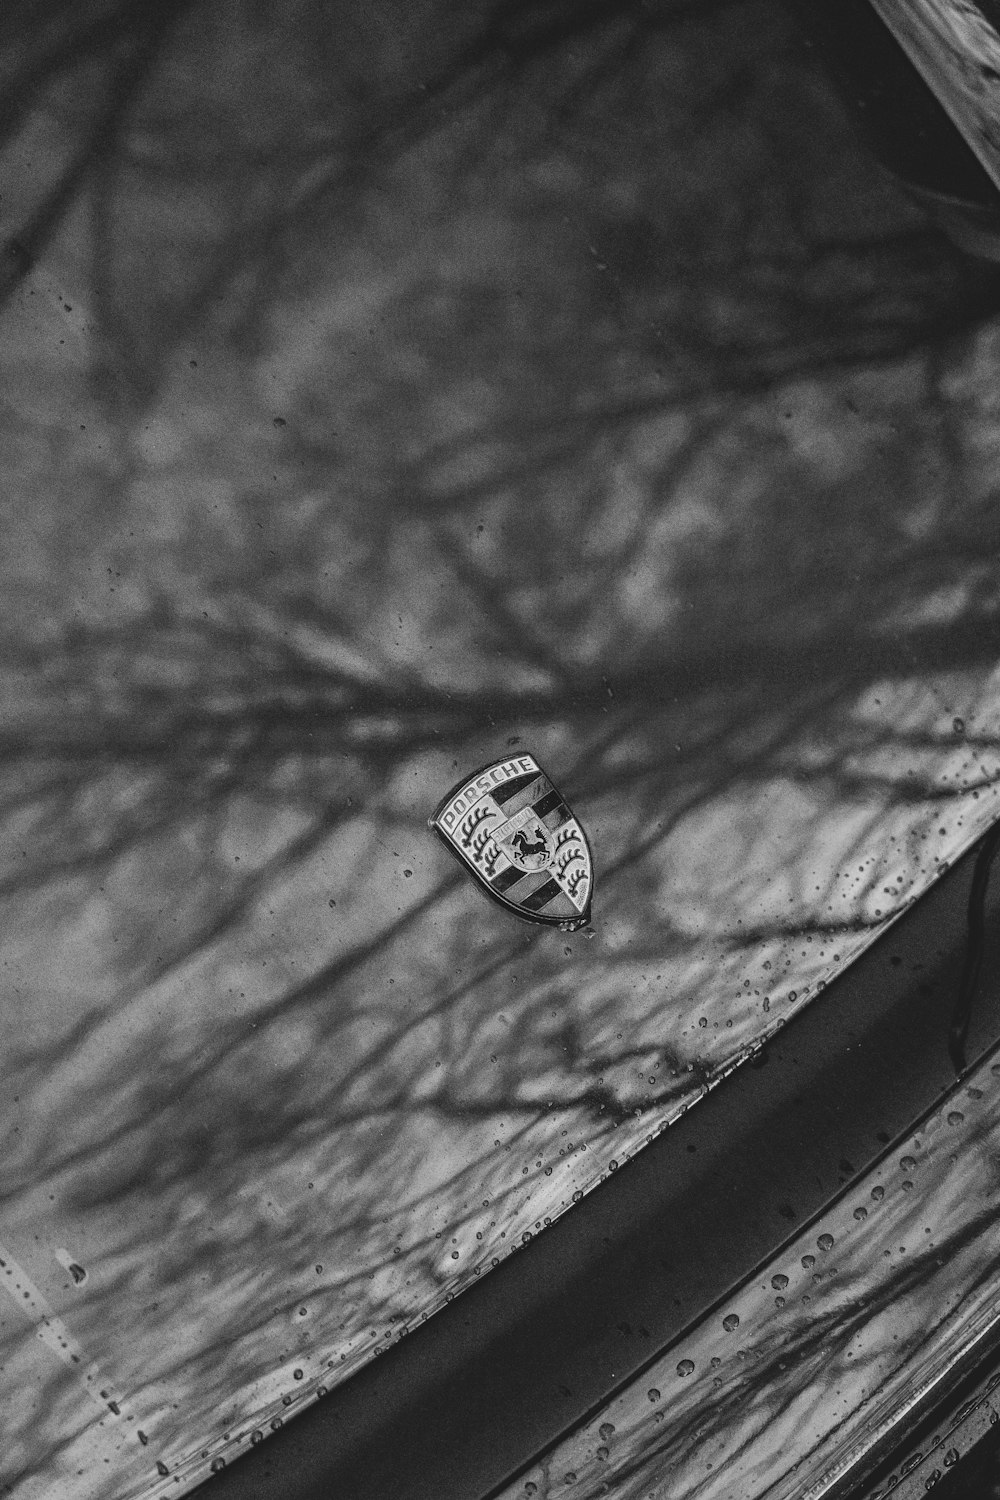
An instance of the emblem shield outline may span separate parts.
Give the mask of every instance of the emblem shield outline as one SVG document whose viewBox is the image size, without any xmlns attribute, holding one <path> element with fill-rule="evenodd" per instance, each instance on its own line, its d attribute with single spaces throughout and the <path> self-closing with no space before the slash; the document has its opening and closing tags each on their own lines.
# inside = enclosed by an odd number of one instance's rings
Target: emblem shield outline
<svg viewBox="0 0 1000 1500">
<path fill-rule="evenodd" d="M 438 803 L 427 825 L 472 877 L 477 889 L 511 914 L 531 922 L 566 932 L 579 930 L 590 923 L 594 881 L 593 854 L 585 828 L 534 754 L 526 751 L 495 759 L 463 776 Z M 576 831 L 570 836 L 585 849 L 587 890 L 583 909 L 564 914 L 533 910 L 506 895 L 492 884 L 487 870 L 479 867 L 473 845 L 472 831 L 463 839 L 458 836 L 464 822 L 456 820 L 454 832 L 442 823 L 452 804 L 464 794 L 474 793 L 458 818 L 465 820 L 474 815 L 476 807 L 491 795 L 491 785 L 477 787 L 476 783 L 508 770 L 498 786 L 520 783 L 530 787 L 532 780 L 542 780 L 548 785 L 541 802 L 552 801 L 554 810 L 565 813 L 562 823 L 551 830 L 532 806 L 526 819 L 527 806 L 505 822 L 481 833 L 489 838 L 496 830 L 519 822 L 525 829 L 523 849 L 531 850 L 531 832 L 543 833 L 545 844 L 553 844 L 559 828 L 571 822 Z M 494 843 L 498 858 L 508 862 L 497 874 L 501 881 L 516 870 L 523 876 L 549 874 L 549 884 L 558 884 L 566 901 L 575 906 L 561 875 L 556 874 L 553 854 L 540 869 L 520 862 L 510 849 Z M 539 822 L 536 831 L 530 828 L 531 821 Z M 515 830 L 514 840 L 522 836 Z"/>
</svg>

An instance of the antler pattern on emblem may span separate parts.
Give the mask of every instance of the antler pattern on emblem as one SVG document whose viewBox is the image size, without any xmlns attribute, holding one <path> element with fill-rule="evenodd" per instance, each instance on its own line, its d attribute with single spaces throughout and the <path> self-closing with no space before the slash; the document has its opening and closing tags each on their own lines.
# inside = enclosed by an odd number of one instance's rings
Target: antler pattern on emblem
<svg viewBox="0 0 1000 1500">
<path fill-rule="evenodd" d="M 473 844 L 473 836 L 477 827 L 487 820 L 496 816 L 491 808 L 480 805 L 469 814 L 461 825 L 460 830 L 462 837 L 462 846 L 468 849 Z"/>
<path fill-rule="evenodd" d="M 581 848 L 578 846 L 576 850 L 568 851 L 557 861 L 557 871 L 559 875 L 565 877 L 567 869 L 576 861 L 582 861 L 585 865 L 585 858 Z"/>
<path fill-rule="evenodd" d="M 472 841 L 472 849 L 476 858 L 484 863 L 488 877 L 492 876 L 499 858 L 499 850 L 492 837 L 487 831 L 483 830 Z"/>
<path fill-rule="evenodd" d="M 576 893 L 582 884 L 586 883 L 588 877 L 585 871 L 578 871 L 568 878 L 567 884 L 570 897 L 575 897 Z"/>
<path fill-rule="evenodd" d="M 557 861 L 556 869 L 559 876 L 566 882 L 571 896 L 582 880 L 586 878 L 586 855 L 579 831 L 575 824 L 572 823 L 562 829 L 556 840 L 556 849 L 562 851 Z M 585 870 L 572 877 L 567 875 L 568 868 L 578 861 L 583 864 Z"/>
</svg>

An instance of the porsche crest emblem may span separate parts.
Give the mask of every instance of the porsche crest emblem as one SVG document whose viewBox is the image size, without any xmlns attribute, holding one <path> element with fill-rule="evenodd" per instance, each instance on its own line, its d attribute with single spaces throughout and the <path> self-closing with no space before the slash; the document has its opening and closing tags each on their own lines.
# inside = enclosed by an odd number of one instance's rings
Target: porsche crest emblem
<svg viewBox="0 0 1000 1500">
<path fill-rule="evenodd" d="M 567 930 L 583 927 L 589 920 L 593 883 L 593 864 L 585 832 L 564 799 L 531 755 L 526 754 L 490 763 L 457 785 L 442 801 L 428 823 L 491 896 L 520 917 Z"/>
</svg>

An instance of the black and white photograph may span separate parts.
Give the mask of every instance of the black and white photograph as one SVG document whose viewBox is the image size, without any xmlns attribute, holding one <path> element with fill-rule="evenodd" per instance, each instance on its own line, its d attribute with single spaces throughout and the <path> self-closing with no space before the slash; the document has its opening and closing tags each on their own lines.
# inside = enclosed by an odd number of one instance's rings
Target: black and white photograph
<svg viewBox="0 0 1000 1500">
<path fill-rule="evenodd" d="M 1000 1500 L 1000 2 L 984 0 L 5 0 L 0 28 L 0 1500 L 840 1500 Z"/>
</svg>

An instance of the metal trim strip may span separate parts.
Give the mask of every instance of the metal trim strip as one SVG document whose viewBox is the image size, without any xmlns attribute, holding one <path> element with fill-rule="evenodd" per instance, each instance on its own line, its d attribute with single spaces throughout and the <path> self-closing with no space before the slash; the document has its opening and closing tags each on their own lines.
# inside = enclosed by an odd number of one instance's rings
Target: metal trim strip
<svg viewBox="0 0 1000 1500">
<path fill-rule="evenodd" d="M 942 104 L 995 184 L 1000 184 L 1000 35 L 977 0 L 871 0 L 873 7 Z"/>
</svg>

